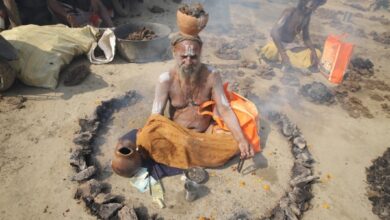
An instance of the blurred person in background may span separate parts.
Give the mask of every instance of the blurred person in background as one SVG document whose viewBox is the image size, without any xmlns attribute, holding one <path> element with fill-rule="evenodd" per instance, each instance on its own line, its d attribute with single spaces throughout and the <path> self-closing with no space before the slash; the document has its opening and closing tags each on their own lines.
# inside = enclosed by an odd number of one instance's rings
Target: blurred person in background
<svg viewBox="0 0 390 220">
<path fill-rule="evenodd" d="M 281 61 L 283 71 L 289 71 L 292 67 L 305 69 L 309 69 L 314 72 L 318 71 L 319 58 L 321 54 L 319 50 L 315 49 L 313 44 L 310 38 L 309 27 L 312 13 L 320 6 L 325 4 L 327 0 L 299 0 L 298 5 L 295 7 L 288 8 L 284 10 L 280 18 L 273 27 L 271 31 L 271 36 L 273 41 L 264 46 L 260 51 L 260 54 L 264 60 L 274 62 Z M 302 34 L 302 37 L 304 45 L 294 42 L 298 34 Z"/>
<path fill-rule="evenodd" d="M 113 23 L 110 17 L 107 9 L 103 3 L 99 0 L 48 0 L 48 5 L 50 10 L 54 16 L 58 21 L 66 24 L 72 27 L 78 27 L 87 25 L 91 25 L 97 27 L 103 26 L 106 27 L 113 27 Z"/>
</svg>

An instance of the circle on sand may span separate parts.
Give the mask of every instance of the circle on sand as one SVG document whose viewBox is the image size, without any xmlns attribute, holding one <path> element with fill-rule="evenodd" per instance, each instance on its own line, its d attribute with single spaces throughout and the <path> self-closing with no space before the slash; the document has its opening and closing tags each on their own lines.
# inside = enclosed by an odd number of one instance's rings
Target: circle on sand
<svg viewBox="0 0 390 220">
<path fill-rule="evenodd" d="M 122 195 L 125 199 L 124 203 L 131 207 L 136 207 L 137 213 L 146 216 L 156 214 L 165 219 L 175 219 L 179 216 L 183 219 L 196 219 L 200 217 L 205 217 L 217 219 L 227 219 L 237 216 L 245 216 L 250 219 L 268 216 L 271 211 L 279 202 L 289 188 L 289 182 L 291 178 L 291 170 L 294 162 L 289 143 L 277 130 L 276 126 L 266 121 L 261 122 L 269 127 L 267 136 L 263 137 L 266 142 L 263 153 L 258 155 L 254 158 L 245 162 L 242 172 L 238 173 L 235 169 L 239 158 L 234 158 L 221 168 L 215 169 L 206 169 L 209 174 L 209 180 L 204 184 L 200 185 L 200 191 L 197 199 L 192 202 L 185 201 L 185 182 L 179 176 L 166 177 L 161 180 L 165 192 L 164 196 L 166 208 L 161 209 L 154 202 L 148 191 L 141 193 L 130 184 L 130 179 L 121 177 L 112 172 L 110 165 L 117 139 L 134 128 L 141 128 L 146 121 L 150 113 L 138 109 L 147 109 L 146 105 L 141 102 L 125 107 L 114 113 L 109 121 L 101 130 L 95 139 L 95 159 L 101 166 L 97 179 L 110 183 L 112 193 Z M 137 207 L 144 207 L 148 209 L 137 209 Z"/>
</svg>

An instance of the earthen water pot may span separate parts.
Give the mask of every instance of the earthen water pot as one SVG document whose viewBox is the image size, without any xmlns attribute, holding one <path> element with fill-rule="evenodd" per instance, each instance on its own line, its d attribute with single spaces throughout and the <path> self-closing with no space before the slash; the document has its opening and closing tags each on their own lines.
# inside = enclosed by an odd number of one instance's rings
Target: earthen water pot
<svg viewBox="0 0 390 220">
<path fill-rule="evenodd" d="M 136 149 L 134 145 L 130 141 L 124 140 L 126 141 L 119 141 L 119 142 L 116 147 L 113 160 L 112 161 L 112 168 L 115 173 L 121 176 L 126 177 L 131 177 L 135 175 L 141 166 L 142 161 L 139 153 Z"/>
<path fill-rule="evenodd" d="M 203 30 L 203 29 L 206 25 L 207 24 L 209 15 L 207 14 L 203 15 L 198 18 L 188 15 L 178 10 L 177 13 L 177 24 L 180 31 L 182 33 L 186 35 L 190 35 L 194 36 L 199 34 L 199 32 Z"/>
</svg>

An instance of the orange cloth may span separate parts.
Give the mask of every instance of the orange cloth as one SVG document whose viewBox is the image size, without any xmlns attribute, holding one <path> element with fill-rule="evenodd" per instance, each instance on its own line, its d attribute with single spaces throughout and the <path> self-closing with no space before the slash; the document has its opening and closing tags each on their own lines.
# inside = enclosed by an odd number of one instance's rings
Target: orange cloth
<svg viewBox="0 0 390 220">
<path fill-rule="evenodd" d="M 169 166 L 184 169 L 197 166 L 204 167 L 217 167 L 226 163 L 230 158 L 239 153 L 238 144 L 230 134 L 211 134 L 195 132 L 183 127 L 163 116 L 155 114 L 150 117 L 145 125 L 137 134 L 137 146 L 144 148 L 155 161 Z"/>
</svg>

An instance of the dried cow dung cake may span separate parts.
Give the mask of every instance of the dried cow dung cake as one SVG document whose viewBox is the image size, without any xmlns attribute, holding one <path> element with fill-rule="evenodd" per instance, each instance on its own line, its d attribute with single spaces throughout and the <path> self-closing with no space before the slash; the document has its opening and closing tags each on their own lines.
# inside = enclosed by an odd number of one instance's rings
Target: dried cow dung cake
<svg viewBox="0 0 390 220">
<path fill-rule="evenodd" d="M 158 37 L 155 33 L 155 32 L 145 27 L 144 27 L 140 29 L 139 30 L 129 34 L 127 39 L 130 40 L 141 40 L 143 41 L 150 40 L 154 39 Z"/>
<path fill-rule="evenodd" d="M 379 35 L 378 33 L 374 31 L 369 34 L 374 38 L 372 39 L 378 42 L 384 44 L 388 44 L 386 45 L 390 44 L 390 31 L 384 32 L 380 34 Z"/>
<path fill-rule="evenodd" d="M 367 177 L 367 181 L 369 185 L 368 197 L 371 202 L 373 206 L 372 210 L 375 214 L 379 216 L 379 218 L 384 220 L 389 219 L 390 215 L 390 148 L 387 148 L 383 156 L 379 157 L 373 161 L 373 163 L 370 167 L 366 169 Z"/>
<path fill-rule="evenodd" d="M 203 8 L 203 6 L 199 3 L 195 3 L 197 4 L 190 4 L 192 5 L 184 4 L 178 9 L 178 10 L 183 13 L 187 15 L 192 16 L 198 18 L 204 15 L 206 15 L 206 13 Z"/>
<path fill-rule="evenodd" d="M 332 104 L 334 101 L 334 96 L 327 86 L 322 83 L 318 82 L 312 82 L 314 83 L 307 84 L 301 87 L 300 89 L 300 93 L 311 102 L 323 104 Z"/>
</svg>

